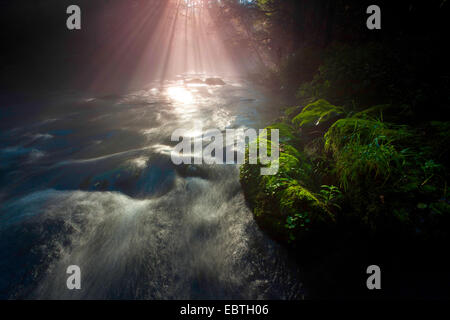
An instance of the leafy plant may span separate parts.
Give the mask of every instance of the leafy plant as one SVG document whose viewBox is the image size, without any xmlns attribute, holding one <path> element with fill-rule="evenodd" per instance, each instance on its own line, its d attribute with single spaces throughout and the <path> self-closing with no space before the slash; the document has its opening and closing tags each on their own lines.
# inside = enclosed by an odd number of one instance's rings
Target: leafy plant
<svg viewBox="0 0 450 320">
<path fill-rule="evenodd" d="M 319 99 L 313 103 L 309 104 L 295 117 L 292 119 L 293 124 L 300 128 L 303 127 L 313 127 L 318 125 L 331 119 L 344 114 L 344 110 L 340 107 L 332 105 L 327 101 L 323 99 Z"/>
<path fill-rule="evenodd" d="M 335 208 L 341 209 L 340 205 L 338 203 L 342 198 L 342 194 L 338 187 L 337 187 L 333 185 L 323 185 L 321 186 L 322 190 L 319 193 L 319 197 L 321 198 L 325 205 L 329 207 L 332 206 L 337 207 Z"/>
<path fill-rule="evenodd" d="M 310 220 L 307 213 L 297 213 L 293 215 L 295 216 L 289 216 L 287 217 L 285 227 L 288 229 L 293 229 L 297 227 L 297 226 L 304 227 L 310 222 Z"/>
<path fill-rule="evenodd" d="M 300 228 L 306 230 L 304 231 L 309 231 L 309 229 L 308 225 L 311 221 L 309 217 L 307 212 L 299 212 L 301 213 L 296 213 L 292 216 L 288 216 L 286 220 L 285 228 L 289 230 L 288 233 L 288 242 L 291 242 L 296 240 L 295 231 L 295 229 Z"/>
<path fill-rule="evenodd" d="M 425 185 L 435 174 L 437 170 L 438 170 L 442 167 L 441 165 L 436 163 L 431 159 L 432 160 L 427 160 L 421 167 L 422 170 L 425 175 L 425 179 L 422 183 L 421 185 Z"/>
</svg>

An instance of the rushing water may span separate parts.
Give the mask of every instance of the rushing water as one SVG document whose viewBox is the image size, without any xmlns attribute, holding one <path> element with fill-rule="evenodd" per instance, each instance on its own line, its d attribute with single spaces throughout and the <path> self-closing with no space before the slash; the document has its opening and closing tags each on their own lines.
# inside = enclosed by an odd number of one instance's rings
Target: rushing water
<svg viewBox="0 0 450 320">
<path fill-rule="evenodd" d="M 263 94 L 242 81 L 228 80 L 225 86 L 187 85 L 181 79 L 154 84 L 142 90 L 121 95 L 87 97 L 74 94 L 54 95 L 44 107 L 12 106 L 4 112 L 2 122 L 11 119 L 10 128 L 0 132 L 0 298 L 103 299 L 113 298 L 146 299 L 297 299 L 303 294 L 298 265 L 289 259 L 285 250 L 259 230 L 246 204 L 240 187 L 237 165 L 192 165 L 176 166 L 171 162 L 170 153 L 175 143 L 170 141 L 171 133 L 178 128 L 191 130 L 194 137 L 201 128 L 260 128 L 273 116 L 270 103 Z M 82 273 L 82 289 L 70 291 L 66 286 L 66 268 L 70 265 L 79 265 Z"/>
</svg>

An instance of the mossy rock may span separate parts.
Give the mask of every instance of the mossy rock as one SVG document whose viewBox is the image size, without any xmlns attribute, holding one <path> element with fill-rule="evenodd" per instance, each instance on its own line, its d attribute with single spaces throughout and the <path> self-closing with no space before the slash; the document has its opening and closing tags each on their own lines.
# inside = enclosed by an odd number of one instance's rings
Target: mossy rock
<svg viewBox="0 0 450 320">
<path fill-rule="evenodd" d="M 208 85 L 224 85 L 226 84 L 222 79 L 218 78 L 207 78 L 204 83 L 206 83 Z"/>
<path fill-rule="evenodd" d="M 247 148 L 245 156 L 245 162 L 240 169 L 240 179 L 243 186 L 244 190 L 250 201 L 254 201 L 257 193 L 261 190 L 268 194 L 275 194 L 278 189 L 279 188 L 286 185 L 292 180 L 296 180 L 298 179 L 307 182 L 312 174 L 312 167 L 311 163 L 307 161 L 305 156 L 299 151 L 291 145 L 281 145 L 279 158 L 270 165 L 278 165 L 278 172 L 274 175 L 262 176 L 260 169 L 264 166 L 260 163 L 256 164 L 249 164 L 249 152 Z M 251 143 L 258 143 L 257 148 L 259 152 L 259 145 L 258 141 L 264 141 L 269 145 L 268 150 L 270 150 L 270 140 L 260 139 Z"/>
<path fill-rule="evenodd" d="M 279 191 L 280 188 L 283 188 L 294 180 L 300 180 L 304 185 L 308 184 L 311 180 L 312 166 L 309 162 L 301 161 L 296 157 L 287 153 L 281 152 L 279 158 L 279 159 L 275 161 L 278 166 L 278 172 L 274 175 L 268 175 L 263 177 L 262 181 L 263 181 L 266 192 L 274 194 Z"/>
<path fill-rule="evenodd" d="M 319 231 L 323 228 L 327 228 L 335 224 L 336 220 L 334 215 L 329 211 L 321 201 L 308 190 L 300 185 L 292 185 L 286 189 L 281 193 L 280 204 L 280 210 L 286 218 L 286 227 L 289 231 L 289 240 L 297 240 L 308 236 L 308 233 Z"/>
<path fill-rule="evenodd" d="M 240 179 L 244 194 L 254 214 L 256 220 L 262 229 L 275 238 L 280 239 L 285 238 L 285 228 L 284 226 L 286 217 L 282 217 L 279 208 L 279 200 L 280 192 L 286 188 L 295 178 L 299 176 L 299 169 L 300 163 L 299 159 L 292 155 L 281 151 L 278 161 L 279 168 L 276 175 L 262 176 L 260 170 L 263 165 L 259 164 L 248 164 L 248 150 L 246 153 L 245 163 L 240 167 Z M 298 152 L 292 147 L 291 151 L 294 153 Z"/>
<path fill-rule="evenodd" d="M 272 195 L 265 192 L 258 193 L 257 202 L 254 211 L 255 218 L 259 225 L 268 233 L 274 237 L 284 242 L 289 243 L 296 242 L 301 239 L 305 239 L 312 235 L 334 227 L 336 221 L 334 216 L 316 196 L 307 189 L 301 185 L 299 181 L 292 180 L 283 187 L 279 187 Z M 266 187 L 272 188 L 275 179 L 267 177 L 263 179 L 267 181 Z"/>
<path fill-rule="evenodd" d="M 320 99 L 313 103 L 309 104 L 305 107 L 302 110 L 298 115 L 293 118 L 292 122 L 296 128 L 303 128 L 307 129 L 316 127 L 320 125 L 329 124 L 340 117 L 344 116 L 345 113 L 343 107 L 334 106 L 324 99 Z"/>
<path fill-rule="evenodd" d="M 318 223 L 333 222 L 332 216 L 325 207 L 305 186 L 313 184 L 313 176 L 312 165 L 305 154 L 288 144 L 280 146 L 280 158 L 274 161 L 278 166 L 278 172 L 274 175 L 262 176 L 260 170 L 262 164 L 248 164 L 248 149 L 246 153 L 245 164 L 240 167 L 240 178 L 245 196 L 260 227 L 276 239 L 287 242 L 291 241 L 301 234 L 302 238 L 307 235 L 309 230 L 317 230 Z M 303 221 L 293 228 L 293 223 L 287 225 L 287 219 L 298 221 L 300 215 L 308 225 L 308 228 Z M 252 143 L 263 141 L 270 145 L 270 141 L 261 137 Z"/>
<path fill-rule="evenodd" d="M 285 215 L 292 216 L 299 212 L 307 213 L 311 221 L 336 221 L 333 215 L 328 211 L 323 203 L 320 202 L 316 196 L 298 182 L 294 181 L 290 186 L 282 191 L 280 195 L 280 210 Z"/>
</svg>

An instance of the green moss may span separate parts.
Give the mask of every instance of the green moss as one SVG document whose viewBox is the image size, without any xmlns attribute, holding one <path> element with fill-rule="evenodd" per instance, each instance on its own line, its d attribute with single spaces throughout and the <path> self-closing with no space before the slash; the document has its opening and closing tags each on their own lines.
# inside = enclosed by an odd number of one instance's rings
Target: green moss
<svg viewBox="0 0 450 320">
<path fill-rule="evenodd" d="M 279 163 L 279 168 L 278 173 L 274 176 L 295 178 L 298 174 L 298 168 L 300 168 L 300 163 L 299 159 L 294 156 L 287 153 L 281 152 L 278 160 L 274 160 Z"/>
<path fill-rule="evenodd" d="M 448 216 L 447 186 L 442 164 L 444 157 L 431 157 L 429 149 L 433 149 L 431 144 L 448 137 L 449 124 L 441 122 L 433 122 L 415 129 L 405 126 L 382 121 L 382 111 L 389 108 L 384 106 L 375 106 L 353 116 L 335 121 L 323 136 L 318 129 L 304 131 L 307 137 L 301 141 L 294 128 L 287 124 L 277 123 L 266 128 L 280 130 L 280 157 L 276 161 L 279 166 L 278 174 L 271 176 L 261 176 L 261 164 L 254 165 L 244 164 L 241 168 L 241 181 L 246 198 L 260 227 L 276 239 L 300 245 L 305 240 L 317 239 L 325 234 L 332 234 L 339 214 L 339 224 L 349 223 L 369 232 L 379 233 L 394 226 L 413 235 L 419 227 L 424 234 L 433 234 Z M 337 203 L 319 193 L 321 185 L 334 185 L 342 187 Z M 270 151 L 270 131 L 253 142 L 265 141 Z M 324 118 L 305 117 L 300 121 L 315 121 L 323 124 Z M 330 118 L 326 123 L 327 127 L 335 118 Z M 428 134 L 435 139 L 429 141 Z M 438 150 L 446 150 L 444 145 Z M 315 137 L 316 131 L 321 135 Z"/>
<path fill-rule="evenodd" d="M 352 118 L 348 118 L 339 120 L 333 124 L 325 135 L 325 149 L 332 151 L 335 161 L 335 169 L 340 183 L 346 191 L 350 185 L 363 183 L 362 180 L 380 178 L 382 183 L 386 182 L 392 172 L 404 162 L 405 158 L 403 154 L 396 148 L 393 142 L 401 140 L 409 134 L 408 130 L 402 127 L 398 127 L 392 128 L 387 124 L 380 121 Z"/>
<path fill-rule="evenodd" d="M 285 144 L 281 146 L 279 159 L 275 160 L 279 167 L 278 171 L 276 175 L 261 176 L 260 172 L 261 164 L 254 165 L 248 164 L 248 150 L 246 153 L 246 163 L 240 167 L 240 176 L 241 182 L 246 198 L 249 202 L 256 219 L 262 228 L 275 237 L 287 241 L 293 231 L 286 227 L 286 219 L 291 214 L 294 220 L 299 218 L 294 215 L 300 213 L 311 221 L 315 220 L 307 215 L 317 213 L 323 214 L 324 208 L 313 194 L 307 190 L 304 186 L 311 184 L 312 176 L 312 165 L 304 154 L 291 145 Z M 270 141 L 259 137 L 258 141 L 262 139 L 270 145 Z M 295 232 L 300 231 L 295 227 Z M 296 210 L 295 206 L 300 206 Z"/>
<path fill-rule="evenodd" d="M 357 141 L 361 144 L 365 144 L 372 143 L 375 138 L 378 144 L 385 142 L 401 141 L 403 139 L 408 138 L 411 134 L 406 127 L 389 125 L 381 121 L 363 119 L 353 118 L 345 118 L 335 122 L 325 134 L 325 150 L 330 150 L 334 153 L 336 153 L 346 144 L 353 141 Z"/>
<path fill-rule="evenodd" d="M 302 154 L 292 146 L 287 145 L 286 146 L 292 154 L 285 152 L 280 152 L 279 158 L 271 165 L 278 165 L 278 172 L 274 175 L 261 176 L 260 173 L 261 164 L 253 165 L 246 163 L 241 167 L 241 182 L 243 182 L 259 189 L 259 192 L 263 192 L 267 195 L 276 196 L 280 190 L 282 190 L 298 180 L 305 184 L 309 183 L 310 179 L 311 179 L 312 167 L 311 163 L 305 160 L 303 161 L 294 155 L 297 154 L 301 156 L 301 158 L 306 159 L 304 155 Z"/>
<path fill-rule="evenodd" d="M 292 142 L 296 140 L 297 139 L 295 135 L 294 134 L 294 130 L 290 125 L 283 123 L 276 123 L 264 128 L 267 129 L 267 130 L 265 134 L 260 134 L 259 137 L 265 139 L 270 140 L 271 138 L 271 130 L 275 129 L 279 130 L 279 138 L 280 142 Z"/>
<path fill-rule="evenodd" d="M 280 204 L 280 209 L 284 214 L 289 215 L 293 215 L 299 212 L 308 212 L 308 216 L 310 216 L 311 221 L 316 220 L 334 220 L 334 217 L 317 198 L 310 191 L 298 184 L 296 185 L 293 184 L 287 188 L 281 193 Z"/>
<path fill-rule="evenodd" d="M 322 227 L 329 227 L 335 223 L 335 218 L 333 214 L 327 210 L 323 203 L 322 203 L 307 189 L 299 185 L 292 185 L 283 191 L 280 198 L 280 211 L 287 217 L 285 226 L 288 231 L 288 240 L 297 240 L 306 236 L 311 232 L 317 231 L 322 229 Z"/>
<path fill-rule="evenodd" d="M 292 121 L 295 126 L 299 128 L 308 127 L 312 127 L 317 126 L 320 124 L 336 118 L 344 114 L 343 108 L 337 106 L 331 105 L 327 100 L 321 99 L 315 102 L 308 105 L 295 117 L 294 117 Z"/>
<path fill-rule="evenodd" d="M 336 154 L 346 143 L 350 142 L 352 138 L 355 134 L 359 134 L 359 137 L 365 139 L 369 135 L 370 131 L 375 131 L 379 134 L 384 128 L 384 124 L 380 122 L 380 128 L 378 129 L 377 125 L 374 121 L 362 119 L 354 118 L 347 118 L 345 119 L 341 119 L 335 122 L 325 134 L 325 149 L 333 151 Z"/>
<path fill-rule="evenodd" d="M 265 192 L 269 195 L 277 195 L 277 192 L 291 184 L 293 180 L 297 180 L 298 179 L 306 182 L 309 177 L 308 173 L 310 169 L 307 164 L 302 164 L 299 159 L 289 154 L 285 153 L 281 153 L 278 160 L 276 160 L 279 167 L 278 171 L 276 175 L 269 175 L 262 178 L 263 185 Z"/>
<path fill-rule="evenodd" d="M 338 174 L 339 180 L 344 189 L 347 190 L 351 185 L 361 183 L 361 179 L 373 179 L 380 178 L 382 182 L 386 182 L 392 171 L 396 169 L 396 161 L 403 160 L 402 154 L 398 153 L 394 146 L 388 143 L 377 144 L 376 142 L 368 144 L 361 144 L 353 142 L 347 145 L 335 156 L 336 164 L 336 170 Z"/>
</svg>

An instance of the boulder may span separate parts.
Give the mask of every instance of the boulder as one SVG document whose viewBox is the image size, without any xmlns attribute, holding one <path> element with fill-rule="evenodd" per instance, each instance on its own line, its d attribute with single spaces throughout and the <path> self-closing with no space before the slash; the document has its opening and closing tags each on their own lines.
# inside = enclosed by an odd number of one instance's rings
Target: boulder
<svg viewBox="0 0 450 320">
<path fill-rule="evenodd" d="M 207 78 L 205 81 L 206 84 L 209 85 L 223 85 L 227 84 L 221 79 L 219 78 Z"/>
<path fill-rule="evenodd" d="M 319 199 L 307 187 L 314 187 L 314 175 L 312 165 L 304 153 L 296 149 L 292 143 L 295 139 L 292 133 L 290 126 L 282 124 L 274 124 L 266 129 L 280 129 L 280 140 L 286 141 L 280 145 L 280 155 L 278 159 L 279 170 L 276 175 L 260 176 L 261 165 L 248 164 L 248 150 L 246 154 L 246 160 L 240 169 L 240 178 L 245 196 L 254 214 L 256 220 L 260 227 L 274 238 L 287 243 L 300 238 L 304 239 L 313 233 L 319 232 L 323 226 L 327 231 L 329 226 L 333 226 L 335 220 L 333 215 Z M 270 146 L 270 132 L 266 135 L 261 135 L 255 143 L 260 140 L 265 140 Z"/>
</svg>

